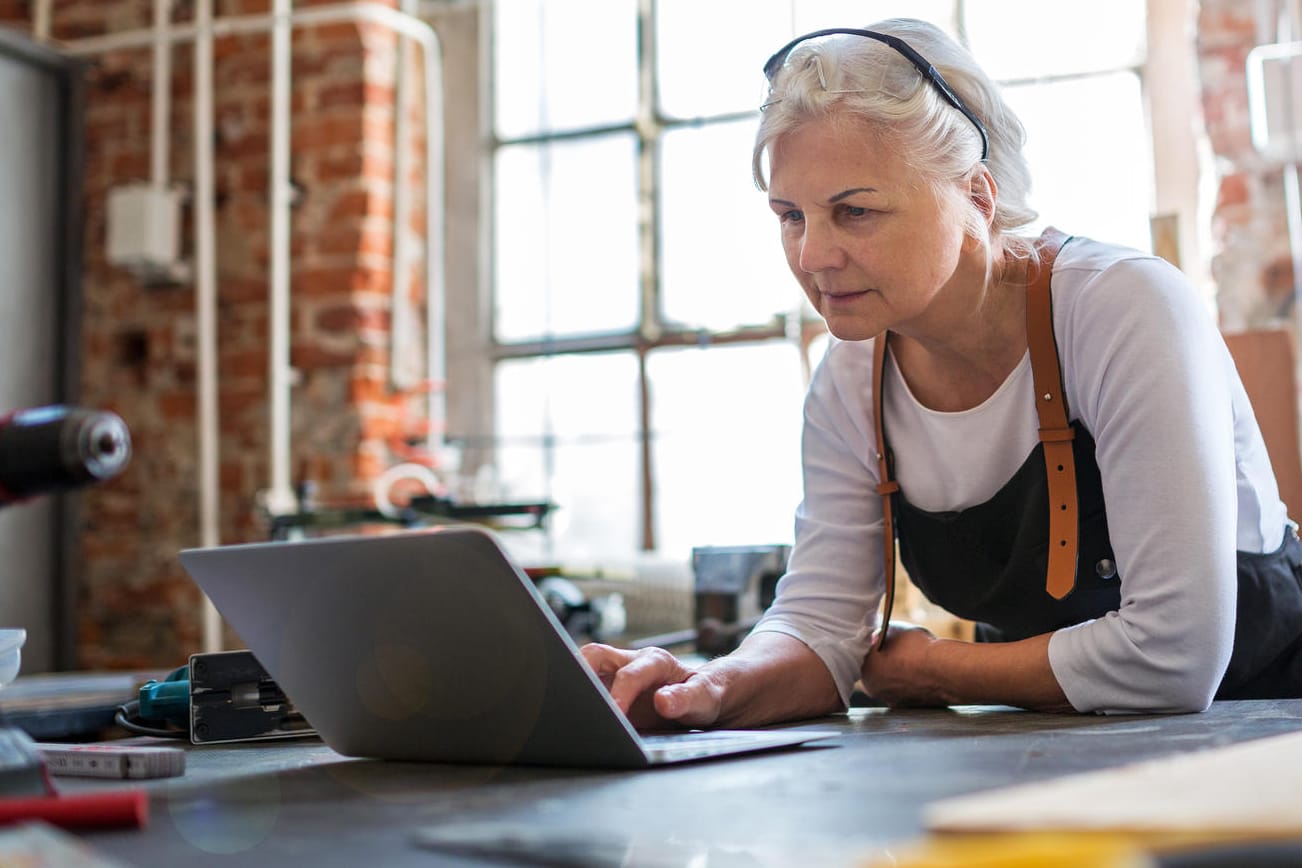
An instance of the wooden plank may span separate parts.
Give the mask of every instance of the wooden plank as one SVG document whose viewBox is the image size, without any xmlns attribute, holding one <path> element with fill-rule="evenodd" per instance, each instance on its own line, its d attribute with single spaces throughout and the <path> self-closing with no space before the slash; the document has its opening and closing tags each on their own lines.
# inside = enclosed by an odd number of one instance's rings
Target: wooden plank
<svg viewBox="0 0 1302 868">
<path fill-rule="evenodd" d="M 1197 752 L 940 800 L 925 808 L 924 825 L 933 832 L 991 832 L 1043 830 L 1190 833 L 1236 837 L 1244 835 L 1277 836 L 1297 835 L 1302 828 L 1302 731 Z"/>
</svg>

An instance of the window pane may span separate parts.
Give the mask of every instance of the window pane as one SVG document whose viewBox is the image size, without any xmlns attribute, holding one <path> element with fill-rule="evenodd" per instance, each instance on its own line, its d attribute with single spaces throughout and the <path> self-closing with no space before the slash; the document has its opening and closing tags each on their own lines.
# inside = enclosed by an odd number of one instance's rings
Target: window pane
<svg viewBox="0 0 1302 868">
<path fill-rule="evenodd" d="M 569 334 L 630 330 L 638 318 L 638 251 L 635 140 L 629 133 L 500 148 L 495 155 L 495 336 L 503 341 Z"/>
<path fill-rule="evenodd" d="M 1069 233 L 1151 250 L 1151 239 L 1148 221 L 1153 199 L 1153 173 L 1139 81 L 1134 73 L 1117 73 L 1100 76 L 1007 88 L 1004 96 L 1027 128 L 1026 152 L 1032 171 L 1031 205 L 1041 213 L 1036 228 L 1051 224 Z"/>
<path fill-rule="evenodd" d="M 666 134 L 662 141 L 662 180 L 660 222 L 662 237 L 662 298 L 664 315 L 670 322 L 721 329 L 768 322 L 779 312 L 795 310 L 803 297 L 786 264 L 780 242 L 777 220 L 750 176 L 750 156 L 756 121 L 745 121 L 679 129 Z"/>
<path fill-rule="evenodd" d="M 547 533 L 525 532 L 512 535 L 514 551 L 542 556 L 585 560 L 617 555 L 624 560 L 640 546 L 641 494 L 638 369 L 635 355 L 628 353 L 560 356 L 498 363 L 496 370 L 495 396 L 497 469 L 503 497 L 512 500 L 548 500 L 559 508 L 549 517 Z"/>
<path fill-rule="evenodd" d="M 793 516 L 800 497 L 800 440 L 804 388 L 797 346 L 783 341 L 757 344 L 660 351 L 648 356 L 654 435 L 653 465 L 656 479 L 655 517 L 660 553 L 667 557 L 687 557 L 695 545 L 789 544 L 793 536 Z"/>
<path fill-rule="evenodd" d="M 952 33 L 954 0 L 865 0 L 799 0 L 794 6 L 793 16 L 794 22 L 793 35 L 818 29 L 834 27 L 863 27 L 888 18 L 906 17 L 930 21 Z"/>
<path fill-rule="evenodd" d="M 1020 79 L 1133 67 L 1142 62 L 1145 53 L 1146 27 L 1146 3 L 1133 0 L 1092 0 L 1088 3 L 1050 3 L 1043 0 L 982 0 L 978 3 L 965 4 L 965 23 L 971 49 L 988 73 L 997 80 Z"/>
<path fill-rule="evenodd" d="M 657 4 L 657 86 L 662 113 L 673 118 L 699 117 L 750 110 L 761 104 L 767 89 L 760 68 L 771 53 L 797 34 L 828 27 L 860 27 L 890 17 L 905 16 L 930 20 L 952 32 L 953 0 L 769 0 L 714 0 L 705 4 L 694 0 L 660 0 Z"/>
<path fill-rule="evenodd" d="M 768 56 L 785 41 L 789 16 L 787 0 L 739 0 L 702 3 L 697 0 L 659 0 L 657 7 L 657 85 L 661 111 L 670 117 L 698 117 L 757 109 L 768 90 L 761 68 Z"/>
<path fill-rule="evenodd" d="M 501 138 L 632 121 L 636 111 L 638 38 L 635 0 L 493 0 L 495 129 Z"/>
</svg>

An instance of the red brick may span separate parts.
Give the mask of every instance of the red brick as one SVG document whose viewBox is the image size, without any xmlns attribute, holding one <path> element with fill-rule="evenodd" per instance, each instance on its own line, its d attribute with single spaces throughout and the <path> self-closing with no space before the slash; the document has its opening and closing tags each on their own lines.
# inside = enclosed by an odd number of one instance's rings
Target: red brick
<svg viewBox="0 0 1302 868">
<path fill-rule="evenodd" d="M 1249 180 L 1246 174 L 1240 172 L 1223 177 L 1218 190 L 1217 208 L 1226 206 L 1247 204 L 1249 200 Z"/>
<path fill-rule="evenodd" d="M 164 419 L 170 422 L 181 421 L 189 422 L 197 418 L 197 395 L 188 393 L 167 393 L 159 395 L 157 399 L 159 409 L 162 413 Z"/>
</svg>

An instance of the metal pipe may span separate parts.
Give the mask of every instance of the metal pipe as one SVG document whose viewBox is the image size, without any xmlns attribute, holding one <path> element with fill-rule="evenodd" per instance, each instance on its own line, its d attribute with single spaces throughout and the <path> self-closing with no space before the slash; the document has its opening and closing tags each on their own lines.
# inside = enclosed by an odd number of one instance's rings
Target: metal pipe
<svg viewBox="0 0 1302 868">
<path fill-rule="evenodd" d="M 198 339 L 198 417 L 200 545 L 207 547 L 220 545 L 219 500 L 219 431 L 217 377 L 218 362 L 217 351 L 214 158 L 213 149 L 213 38 L 210 25 L 212 18 L 212 0 L 197 0 L 195 8 L 196 37 L 193 55 L 193 76 L 195 179 L 194 183 L 196 310 Z M 202 642 L 205 653 L 221 649 L 221 619 L 211 601 L 205 597 L 203 603 Z"/>
<path fill-rule="evenodd" d="M 410 170 L 409 150 L 407 142 L 409 136 L 406 107 L 409 89 L 406 75 L 409 50 L 409 39 L 399 33 L 396 56 L 393 187 L 393 213 L 392 217 L 393 251 L 391 297 L 390 382 L 399 390 L 413 385 L 404 368 L 411 317 L 410 301 L 408 296 L 410 247 L 408 228 L 411 205 L 411 196 L 407 181 Z M 411 14 L 411 0 L 402 0 L 402 12 Z"/>
<path fill-rule="evenodd" d="M 32 9 L 32 30 L 34 39 L 41 43 L 47 41 L 51 38 L 52 4 L 53 0 L 36 0 Z"/>
<path fill-rule="evenodd" d="M 441 44 L 431 27 L 429 40 L 423 46 L 424 64 L 426 163 L 425 171 L 426 195 L 425 219 L 426 246 L 425 269 L 426 335 L 426 364 L 429 383 L 427 414 L 429 425 L 426 441 L 427 452 L 438 461 L 443 457 L 446 429 L 446 318 L 445 165 L 443 61 Z"/>
<path fill-rule="evenodd" d="M 265 506 L 274 515 L 293 511 L 295 500 L 291 480 L 291 457 L 290 406 L 292 382 L 292 362 L 290 350 L 290 280 L 292 191 L 290 173 L 291 74 L 291 0 L 275 0 L 272 19 L 270 183 L 269 338 L 269 464 L 270 484 Z"/>
<path fill-rule="evenodd" d="M 1296 331 L 1302 323 L 1302 317 L 1299 313 L 1302 309 L 1302 183 L 1299 179 L 1298 163 L 1290 162 L 1284 165 L 1282 170 L 1283 190 L 1285 198 L 1286 222 L 1289 240 L 1293 275 L 1293 308 L 1291 313 Z"/>
<path fill-rule="evenodd" d="M 167 37 L 167 31 L 170 24 L 170 0 L 154 0 L 153 14 L 153 63 L 151 83 L 151 183 L 160 191 L 168 184 L 170 156 L 169 145 L 170 121 L 170 92 L 172 72 L 172 46 Z"/>
</svg>

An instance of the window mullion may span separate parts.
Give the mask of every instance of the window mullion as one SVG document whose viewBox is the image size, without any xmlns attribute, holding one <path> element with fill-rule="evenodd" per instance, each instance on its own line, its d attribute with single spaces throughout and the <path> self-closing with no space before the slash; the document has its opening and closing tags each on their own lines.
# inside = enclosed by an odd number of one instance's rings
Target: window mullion
<svg viewBox="0 0 1302 868">
<path fill-rule="evenodd" d="M 639 94 L 636 124 L 638 135 L 638 224 L 640 260 L 640 315 L 639 330 L 645 344 L 654 343 L 662 333 L 659 264 L 660 243 L 657 198 L 660 182 L 659 138 L 661 131 L 657 117 L 655 73 L 657 50 L 656 41 L 655 0 L 638 0 L 639 41 Z M 656 546 L 654 514 L 656 498 L 652 443 L 653 417 L 645 351 L 638 351 L 638 368 L 642 529 L 641 549 L 652 552 Z"/>
</svg>

